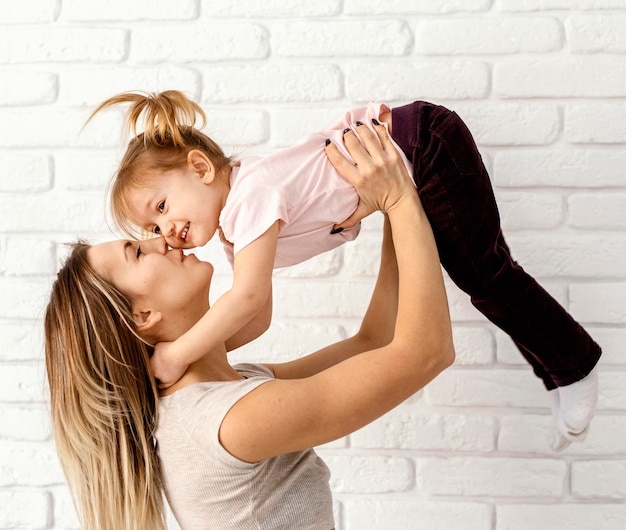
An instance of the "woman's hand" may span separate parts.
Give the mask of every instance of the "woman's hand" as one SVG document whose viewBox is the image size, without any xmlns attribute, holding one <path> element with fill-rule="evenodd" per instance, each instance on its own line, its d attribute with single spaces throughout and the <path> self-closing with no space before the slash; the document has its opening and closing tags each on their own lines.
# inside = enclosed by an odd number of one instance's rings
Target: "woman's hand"
<svg viewBox="0 0 626 530">
<path fill-rule="evenodd" d="M 329 160 L 338 172 L 355 187 L 360 199 L 357 208 L 349 218 L 335 226 L 335 228 L 352 228 L 363 218 L 378 210 L 389 211 L 409 193 L 417 193 L 400 154 L 393 144 L 385 127 L 376 121 L 374 127 L 375 133 L 362 124 L 357 126 L 358 137 L 352 130 L 345 133 L 343 142 L 356 164 L 353 163 L 341 153 L 332 142 L 325 147 Z"/>
</svg>

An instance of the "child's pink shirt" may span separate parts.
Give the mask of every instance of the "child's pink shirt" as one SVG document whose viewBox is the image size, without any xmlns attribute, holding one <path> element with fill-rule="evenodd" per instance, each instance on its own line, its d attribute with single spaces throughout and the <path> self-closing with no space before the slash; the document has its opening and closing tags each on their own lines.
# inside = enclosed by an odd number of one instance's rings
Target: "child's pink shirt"
<svg viewBox="0 0 626 530">
<path fill-rule="evenodd" d="M 337 173 L 325 154 L 325 141 L 328 137 L 345 155 L 349 157 L 342 140 L 344 128 L 355 127 L 355 121 L 361 121 L 364 125 L 371 126 L 371 119 L 379 117 L 382 103 L 371 103 L 367 106 L 350 110 L 327 130 L 312 134 L 291 147 L 283 149 L 262 158 L 248 158 L 232 169 L 231 186 L 225 206 L 220 215 L 220 224 L 224 237 L 234 245 L 234 249 L 225 246 L 229 261 L 233 262 L 233 255 L 259 237 L 279 220 L 279 234 L 274 268 L 293 265 L 335 248 L 347 241 L 353 240 L 359 234 L 360 224 L 337 234 L 329 234 L 334 224 L 342 222 L 354 212 L 358 203 L 358 196 L 355 189 Z M 411 165 L 398 148 L 410 173 Z"/>
</svg>

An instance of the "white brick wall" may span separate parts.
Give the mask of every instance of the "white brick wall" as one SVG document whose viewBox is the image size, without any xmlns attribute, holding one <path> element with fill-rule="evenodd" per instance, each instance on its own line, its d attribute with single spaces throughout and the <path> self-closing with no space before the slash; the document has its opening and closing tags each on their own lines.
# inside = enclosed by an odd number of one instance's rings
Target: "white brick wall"
<svg viewBox="0 0 626 530">
<path fill-rule="evenodd" d="M 366 429 L 319 449 L 332 468 L 338 530 L 538 530 L 610 530 L 626 528 L 626 295 L 626 0 L 230 0 L 112 0 L 104 3 L 79 0 L 3 1 L 0 13 L 0 478 L 0 529 L 78 529 L 72 504 L 54 453 L 47 410 L 41 340 L 42 314 L 51 280 L 64 251 L 62 243 L 83 236 L 95 241 L 111 237 L 104 219 L 104 192 L 120 151 L 120 115 L 112 111 L 80 130 L 93 105 L 120 90 L 180 88 L 200 100 L 208 114 L 207 131 L 232 154 L 262 154 L 287 144 L 330 121 L 347 107 L 373 99 L 399 104 L 422 98 L 455 108 L 472 129 L 492 175 L 506 233 L 514 254 L 592 333 L 602 345 L 600 407 L 586 442 L 554 455 L 545 444 L 551 422 L 547 395 L 506 336 L 487 322 L 452 284 L 448 284 L 458 363 L 420 393 Z M 258 343 L 237 353 L 238 360 L 280 360 L 304 353 L 353 332 L 373 286 L 380 217 L 372 217 L 356 243 L 275 275 L 276 316 L 272 328 Z M 229 285 L 228 268 L 217 245 L 211 244 L 201 253 L 216 263 L 215 296 Z"/>
</svg>

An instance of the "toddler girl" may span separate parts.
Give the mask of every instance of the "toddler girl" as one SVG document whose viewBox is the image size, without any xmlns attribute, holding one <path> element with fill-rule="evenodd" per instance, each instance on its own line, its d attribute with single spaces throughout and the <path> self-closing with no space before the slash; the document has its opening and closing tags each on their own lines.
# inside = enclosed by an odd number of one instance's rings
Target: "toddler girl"
<svg viewBox="0 0 626 530">
<path fill-rule="evenodd" d="M 329 159 L 337 149 L 349 157 L 342 140 L 353 141 L 360 127 L 388 127 L 412 177 L 434 232 L 442 264 L 453 281 L 471 297 L 472 304 L 511 338 L 550 393 L 555 423 L 549 442 L 555 451 L 585 438 L 596 406 L 598 388 L 596 364 L 602 351 L 582 327 L 531 277 L 512 258 L 503 237 L 490 180 L 469 130 L 456 113 L 437 105 L 420 101 L 392 109 L 380 102 L 349 111 L 326 130 L 311 135 L 291 147 L 262 158 L 247 158 L 235 163 L 213 141 L 194 127 L 198 116 L 205 120 L 203 109 L 176 90 L 157 94 L 123 93 L 104 102 L 91 114 L 118 104 L 130 103 L 126 121 L 135 135 L 140 117 L 144 115 L 143 132 L 132 139 L 113 183 L 111 198 L 114 219 L 127 233 L 134 234 L 137 228 L 163 235 L 171 247 L 187 249 L 206 244 L 218 230 L 233 269 L 233 285 L 189 331 L 172 343 L 158 343 L 151 364 L 164 389 L 177 380 L 189 365 L 222 340 L 232 349 L 249 341 L 266 331 L 271 319 L 271 280 L 273 268 L 293 265 L 357 237 L 361 219 L 366 213 L 354 188 L 337 173 Z"/>
</svg>

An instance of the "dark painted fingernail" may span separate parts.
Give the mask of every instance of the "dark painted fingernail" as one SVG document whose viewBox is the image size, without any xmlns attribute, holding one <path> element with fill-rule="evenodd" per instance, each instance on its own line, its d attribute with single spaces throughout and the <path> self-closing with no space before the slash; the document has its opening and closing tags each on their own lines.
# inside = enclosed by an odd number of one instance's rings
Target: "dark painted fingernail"
<svg viewBox="0 0 626 530">
<path fill-rule="evenodd" d="M 339 227 L 332 230 L 331 230 L 330 234 L 336 234 L 341 233 L 344 229 L 343 227 Z"/>
<path fill-rule="evenodd" d="M 345 130 L 344 128 L 343 134 L 347 134 L 346 133 L 351 131 L 351 129 L 350 128 L 346 128 Z"/>
<path fill-rule="evenodd" d="M 376 118 L 373 118 L 372 121 L 373 124 L 377 126 L 381 124 L 380 123 Z"/>
<path fill-rule="evenodd" d="M 331 142 L 331 140 L 327 138 L 325 141 L 325 146 L 328 146 Z"/>
<path fill-rule="evenodd" d="M 356 121 L 356 126 L 361 126 L 364 124 L 360 121 Z"/>
</svg>

